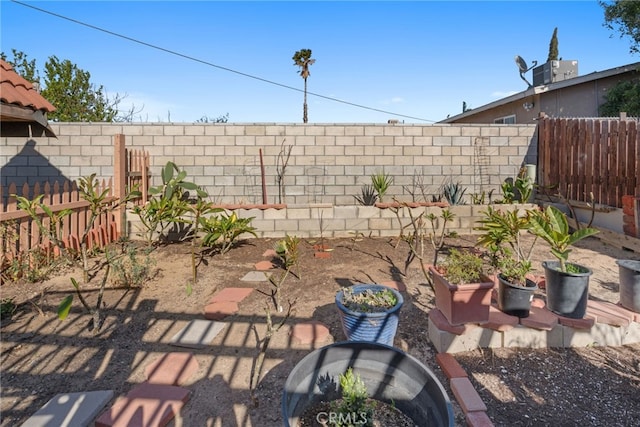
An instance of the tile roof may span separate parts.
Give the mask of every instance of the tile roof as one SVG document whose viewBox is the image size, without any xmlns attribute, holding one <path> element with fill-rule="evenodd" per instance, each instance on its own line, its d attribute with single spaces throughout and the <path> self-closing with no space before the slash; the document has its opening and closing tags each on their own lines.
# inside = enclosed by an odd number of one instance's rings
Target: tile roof
<svg viewBox="0 0 640 427">
<path fill-rule="evenodd" d="M 16 73 L 12 66 L 5 61 L 0 59 L 0 100 L 2 103 L 9 104 L 35 111 L 40 111 L 47 113 L 55 111 L 55 107 L 44 98 L 40 94 L 31 83 Z"/>
</svg>

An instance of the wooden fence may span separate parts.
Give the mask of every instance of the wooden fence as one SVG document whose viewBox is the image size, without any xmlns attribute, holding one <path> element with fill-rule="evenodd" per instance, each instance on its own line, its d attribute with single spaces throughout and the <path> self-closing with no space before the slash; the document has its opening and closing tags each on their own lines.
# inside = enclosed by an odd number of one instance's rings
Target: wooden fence
<svg viewBox="0 0 640 427">
<path fill-rule="evenodd" d="M 117 240 L 123 232 L 125 206 L 116 204 L 109 211 L 98 216 L 90 230 L 86 230 L 91 216 L 88 202 L 82 198 L 76 182 L 67 181 L 61 184 L 57 182 L 31 185 L 25 184 L 19 188 L 14 184 L 10 184 L 5 188 L 0 188 L 0 244 L 1 251 L 0 268 L 5 268 L 6 264 L 20 254 L 29 253 L 36 249 L 55 256 L 60 252 L 25 210 L 20 210 L 15 195 L 32 200 L 39 195 L 43 195 L 42 201 L 54 214 L 66 209 L 71 210 L 71 215 L 65 217 L 56 229 L 65 247 L 71 250 L 80 250 L 82 236 L 87 235 L 87 244 L 89 248 L 102 247 Z M 124 197 L 130 189 L 136 188 L 143 194 L 131 203 L 143 205 L 148 200 L 149 174 L 149 153 L 137 150 L 130 151 L 125 149 L 125 138 L 122 134 L 114 136 L 114 176 L 98 183 L 98 192 L 108 190 L 107 204 L 113 204 Z M 49 227 L 50 219 L 41 208 L 37 211 L 44 227 Z"/>
<path fill-rule="evenodd" d="M 554 195 L 560 194 L 571 201 L 590 202 L 592 193 L 595 203 L 615 207 L 622 208 L 622 196 L 627 195 L 640 196 L 640 137 L 637 121 L 625 118 L 615 119 L 596 118 L 592 119 L 569 119 L 544 117 L 539 120 L 538 137 L 538 175 L 539 193 Z"/>
</svg>

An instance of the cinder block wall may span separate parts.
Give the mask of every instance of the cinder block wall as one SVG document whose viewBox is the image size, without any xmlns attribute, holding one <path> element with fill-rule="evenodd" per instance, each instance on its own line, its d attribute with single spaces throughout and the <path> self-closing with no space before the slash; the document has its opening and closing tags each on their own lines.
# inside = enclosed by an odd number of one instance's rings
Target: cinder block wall
<svg viewBox="0 0 640 427">
<path fill-rule="evenodd" d="M 288 234 L 303 238 L 313 238 L 356 237 L 360 235 L 366 237 L 378 237 L 399 236 L 403 227 L 405 235 L 412 234 L 411 217 L 418 218 L 422 213 L 426 217 L 431 213 L 437 218 L 434 225 L 436 231 L 442 230 L 444 223 L 441 217 L 443 207 L 429 206 L 390 208 L 381 208 L 370 206 L 315 204 L 305 204 L 303 205 L 289 205 L 285 208 L 247 209 L 235 209 L 236 214 L 243 218 L 253 217 L 251 225 L 256 228 L 256 236 L 260 238 L 282 238 Z M 452 220 L 446 224 L 446 230 L 463 235 L 479 234 L 474 228 L 480 225 L 477 221 L 484 216 L 482 212 L 488 209 L 488 205 L 458 205 L 445 208 L 454 215 Z M 127 235 L 133 239 L 140 239 L 142 229 L 138 217 L 130 212 L 127 215 Z M 516 210 L 524 214 L 524 210 L 536 208 L 534 204 L 500 204 L 491 206 L 495 209 L 509 211 Z M 432 231 L 431 224 L 427 221 L 425 234 Z M 252 238 L 248 233 L 241 238 Z"/>
<path fill-rule="evenodd" d="M 217 203 L 262 203 L 260 150 L 263 156 L 268 203 L 354 205 L 354 195 L 359 195 L 363 184 L 370 184 L 370 174 L 385 172 L 393 177 L 394 182 L 387 196 L 411 201 L 411 193 L 436 194 L 445 180 L 459 182 L 467 188 L 467 195 L 493 190 L 497 197 L 502 181 L 516 175 L 521 164 L 537 162 L 536 125 L 426 125 L 404 124 L 265 124 L 77 123 L 53 123 L 52 128 L 58 138 L 33 138 L 1 137 L 1 184 L 71 179 L 95 173 L 100 177 L 109 178 L 113 173 L 113 136 L 120 133 L 126 135 L 127 148 L 148 150 L 151 156 L 151 171 L 155 185 L 159 182 L 160 169 L 170 160 L 188 173 L 188 179 L 204 187 Z M 290 156 L 284 171 L 284 200 L 279 199 L 278 175 L 290 147 Z"/>
</svg>

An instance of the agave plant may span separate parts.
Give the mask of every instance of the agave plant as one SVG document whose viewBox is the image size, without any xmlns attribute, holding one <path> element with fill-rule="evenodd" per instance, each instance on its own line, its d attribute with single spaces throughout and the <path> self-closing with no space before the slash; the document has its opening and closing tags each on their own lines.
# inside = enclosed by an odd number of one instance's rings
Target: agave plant
<svg viewBox="0 0 640 427">
<path fill-rule="evenodd" d="M 445 198 L 450 205 L 459 205 L 464 204 L 463 197 L 467 189 L 458 182 L 454 183 L 452 182 L 448 182 L 443 185 L 443 193 Z"/>
<path fill-rule="evenodd" d="M 361 196 L 354 196 L 357 202 L 365 206 L 372 206 L 377 202 L 378 196 L 375 188 L 371 185 L 366 184 L 361 187 Z"/>
</svg>

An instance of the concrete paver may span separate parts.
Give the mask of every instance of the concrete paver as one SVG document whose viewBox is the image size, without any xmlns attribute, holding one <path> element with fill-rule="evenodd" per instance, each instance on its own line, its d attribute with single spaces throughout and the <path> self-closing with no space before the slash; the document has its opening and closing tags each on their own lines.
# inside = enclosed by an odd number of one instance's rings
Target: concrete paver
<svg viewBox="0 0 640 427">
<path fill-rule="evenodd" d="M 154 384 L 177 385 L 184 385 L 195 372 L 197 372 L 199 365 L 193 354 L 189 353 L 171 352 L 163 355 L 145 367 L 145 375 L 148 382 Z"/>
<path fill-rule="evenodd" d="M 50 400 L 39 410 L 26 420 L 22 427 L 81 427 L 89 426 L 112 398 L 114 393 L 110 390 L 101 390 L 97 391 L 68 393 L 59 394 L 55 396 Z"/>
<path fill-rule="evenodd" d="M 328 326 L 318 321 L 311 321 L 307 322 L 296 323 L 291 329 L 291 335 L 293 339 L 302 344 L 323 343 L 330 337 L 330 331 Z"/>
<path fill-rule="evenodd" d="M 171 345 L 190 348 L 201 348 L 210 344 L 211 342 L 227 324 L 227 323 L 212 320 L 194 319 L 187 324 L 184 328 L 171 338 L 170 343 Z"/>
<path fill-rule="evenodd" d="M 249 282 L 263 282 L 268 281 L 268 277 L 267 276 L 264 272 L 255 271 L 251 271 L 247 273 L 239 280 Z"/>
<path fill-rule="evenodd" d="M 240 302 L 250 294 L 253 292 L 254 288 L 245 288 L 231 287 L 229 288 L 225 288 L 218 292 L 211 298 L 210 303 L 223 302 L 233 302 L 237 303 Z"/>
<path fill-rule="evenodd" d="M 462 367 L 455 359 L 451 354 L 447 353 L 437 353 L 436 356 L 436 360 L 448 379 L 455 378 L 460 378 L 468 376 L 466 372 Z"/>
<path fill-rule="evenodd" d="M 239 308 L 237 302 L 219 301 L 208 304 L 204 307 L 204 317 L 208 320 L 215 320 L 219 321 L 222 320 L 228 316 L 237 313 Z"/>
<path fill-rule="evenodd" d="M 117 399 L 113 406 L 106 411 L 96 420 L 95 427 L 162 427 L 167 425 L 179 412 L 183 406 L 190 398 L 190 391 L 185 388 L 167 385 L 153 384 L 146 382 L 135 387 L 124 397 Z"/>
</svg>

